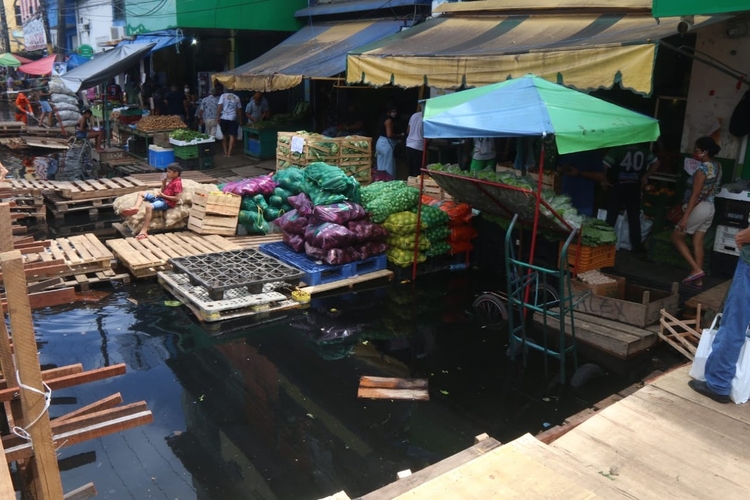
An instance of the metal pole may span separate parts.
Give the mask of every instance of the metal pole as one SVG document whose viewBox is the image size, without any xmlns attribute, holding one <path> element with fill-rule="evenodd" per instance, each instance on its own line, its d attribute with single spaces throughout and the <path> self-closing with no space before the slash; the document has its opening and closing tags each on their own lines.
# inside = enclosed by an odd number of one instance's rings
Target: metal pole
<svg viewBox="0 0 750 500">
<path fill-rule="evenodd" d="M 11 51 L 9 36 L 9 32 L 6 14 L 5 6 L 3 4 L 0 8 L 0 42 L 2 42 L 3 52 L 6 52 L 10 53 Z"/>
</svg>

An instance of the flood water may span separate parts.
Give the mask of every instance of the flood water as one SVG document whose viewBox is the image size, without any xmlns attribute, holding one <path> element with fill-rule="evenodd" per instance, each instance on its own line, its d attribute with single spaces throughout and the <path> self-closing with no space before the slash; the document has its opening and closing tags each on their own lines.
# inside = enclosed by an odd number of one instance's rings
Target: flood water
<svg viewBox="0 0 750 500">
<path fill-rule="evenodd" d="M 344 490 L 352 497 L 364 494 L 395 480 L 398 470 L 416 471 L 472 445 L 475 436 L 485 432 L 504 443 L 527 432 L 537 433 L 631 383 L 627 375 L 608 374 L 576 391 L 555 384 L 555 363 L 546 376 L 541 356 L 530 354 L 527 367 L 506 358 L 507 334 L 474 325 L 464 314 L 473 297 L 472 275 L 463 272 L 424 280 L 415 287 L 399 285 L 312 302 L 310 309 L 291 312 L 276 322 L 250 327 L 242 320 L 202 327 L 185 307 L 167 305 L 172 298 L 154 281 L 122 286 L 98 303 L 78 304 L 33 312 L 42 363 L 45 367 L 82 363 L 86 370 L 125 362 L 128 374 L 105 381 L 54 391 L 50 414 L 55 417 L 120 391 L 126 404 L 145 400 L 154 417 L 154 423 L 59 450 L 66 492 L 93 480 L 102 499 L 316 499 Z M 367 400 L 356 398 L 360 376 L 428 378 L 431 401 Z"/>
</svg>

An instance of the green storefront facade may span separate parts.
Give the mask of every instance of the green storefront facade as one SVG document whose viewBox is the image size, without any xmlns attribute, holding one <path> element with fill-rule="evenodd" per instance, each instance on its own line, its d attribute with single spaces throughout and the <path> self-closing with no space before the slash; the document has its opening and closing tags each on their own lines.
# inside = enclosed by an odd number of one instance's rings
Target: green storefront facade
<svg viewBox="0 0 750 500">
<path fill-rule="evenodd" d="M 713 0 L 709 1 L 703 0 L 653 0 L 652 12 L 654 17 L 661 17 L 714 14 L 737 13 L 750 10 L 750 1 L 746 0 Z"/>
<path fill-rule="evenodd" d="M 277 0 L 261 2 L 249 2 L 245 0 L 166 0 L 158 2 L 156 8 L 152 2 L 144 3 L 139 0 L 126 0 L 127 22 L 127 34 L 130 35 L 174 28 L 221 29 L 285 32 L 295 32 L 304 24 L 294 17 L 294 12 L 309 5 L 307 0 Z"/>
</svg>

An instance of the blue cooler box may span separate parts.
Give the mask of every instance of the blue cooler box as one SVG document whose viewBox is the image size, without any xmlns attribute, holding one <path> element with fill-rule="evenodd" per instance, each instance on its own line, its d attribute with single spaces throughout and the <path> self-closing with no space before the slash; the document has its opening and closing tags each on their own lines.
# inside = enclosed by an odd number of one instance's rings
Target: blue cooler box
<svg viewBox="0 0 750 500">
<path fill-rule="evenodd" d="M 175 161 L 174 150 L 170 148 L 165 148 L 154 145 L 149 145 L 148 160 L 149 165 L 158 169 L 166 169 L 167 166 Z"/>
</svg>

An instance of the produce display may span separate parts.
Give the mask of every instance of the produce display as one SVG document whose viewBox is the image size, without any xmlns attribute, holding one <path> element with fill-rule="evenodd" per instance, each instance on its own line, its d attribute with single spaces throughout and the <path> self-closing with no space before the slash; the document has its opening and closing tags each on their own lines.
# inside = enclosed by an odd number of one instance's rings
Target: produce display
<svg viewBox="0 0 750 500">
<path fill-rule="evenodd" d="M 419 190 L 408 186 L 402 181 L 392 181 L 390 182 L 376 182 L 367 186 L 362 189 L 362 204 L 371 216 L 372 220 L 377 223 L 383 223 L 390 215 L 398 212 L 407 211 L 415 207 L 419 198 Z"/>
<path fill-rule="evenodd" d="M 169 136 L 172 139 L 185 142 L 197 142 L 211 139 L 211 137 L 207 135 L 197 131 L 186 129 L 180 129 L 178 128 L 170 133 Z"/>
<path fill-rule="evenodd" d="M 318 134 L 314 134 L 303 131 L 296 132 L 279 132 L 277 136 L 277 170 L 280 171 L 291 167 L 304 168 L 314 162 L 324 162 L 339 168 L 347 175 L 355 178 L 362 183 L 369 183 L 372 176 L 372 141 L 369 137 L 352 136 L 331 138 Z M 292 152 L 291 145 L 294 137 L 299 137 L 303 140 L 301 152 Z"/>
<path fill-rule="evenodd" d="M 184 122 L 177 115 L 150 115 L 144 117 L 137 122 L 136 129 L 147 132 L 187 128 Z"/>
</svg>

